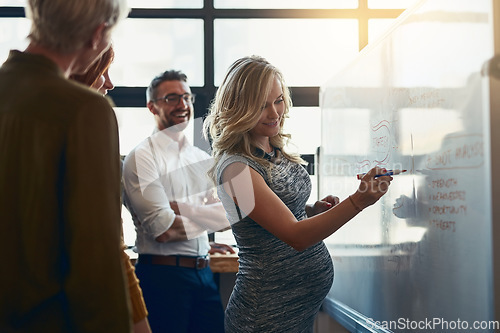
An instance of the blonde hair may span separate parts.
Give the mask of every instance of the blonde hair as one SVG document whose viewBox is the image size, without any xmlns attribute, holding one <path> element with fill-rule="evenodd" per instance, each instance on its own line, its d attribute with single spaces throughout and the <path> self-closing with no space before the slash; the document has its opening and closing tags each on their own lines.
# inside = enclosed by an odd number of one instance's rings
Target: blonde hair
<svg viewBox="0 0 500 333">
<path fill-rule="evenodd" d="M 210 107 L 209 113 L 204 124 L 205 137 L 210 136 L 212 143 L 212 152 L 216 166 L 224 153 L 237 154 L 253 159 L 262 165 L 270 172 L 273 164 L 262 156 L 256 156 L 255 152 L 258 147 L 251 137 L 250 132 L 257 124 L 261 115 L 262 109 L 271 90 L 275 78 L 279 79 L 282 89 L 285 108 L 284 113 L 280 120 L 279 133 L 275 136 L 270 138 L 270 144 L 274 147 L 279 148 L 284 157 L 294 162 L 305 164 L 299 155 L 285 152 L 284 148 L 291 136 L 282 132 L 284 121 L 287 117 L 292 104 L 290 93 L 285 83 L 282 73 L 265 59 L 255 55 L 238 59 L 230 67 Z M 215 166 L 207 173 L 215 182 Z"/>
<path fill-rule="evenodd" d="M 129 9 L 125 0 L 28 0 L 28 4 L 26 7 L 26 15 L 32 22 L 30 31 L 28 38 L 33 42 L 55 51 L 63 53 L 69 53 L 77 51 L 86 43 L 91 41 L 92 35 L 98 26 L 104 22 L 107 26 L 108 30 L 114 27 L 118 22 L 127 17 Z"/>
</svg>

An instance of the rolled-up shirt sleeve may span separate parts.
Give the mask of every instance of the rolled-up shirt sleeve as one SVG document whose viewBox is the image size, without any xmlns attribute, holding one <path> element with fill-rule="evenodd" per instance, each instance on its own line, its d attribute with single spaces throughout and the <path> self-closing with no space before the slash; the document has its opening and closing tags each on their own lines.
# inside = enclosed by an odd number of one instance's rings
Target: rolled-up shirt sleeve
<svg viewBox="0 0 500 333">
<path fill-rule="evenodd" d="M 127 156 L 124 162 L 123 171 L 124 202 L 131 214 L 137 228 L 141 228 L 143 232 L 154 239 L 162 234 L 170 228 L 173 223 L 176 215 L 170 206 L 168 193 L 165 184 L 165 180 L 162 180 L 154 161 L 151 150 L 146 146 L 139 146 Z"/>
</svg>

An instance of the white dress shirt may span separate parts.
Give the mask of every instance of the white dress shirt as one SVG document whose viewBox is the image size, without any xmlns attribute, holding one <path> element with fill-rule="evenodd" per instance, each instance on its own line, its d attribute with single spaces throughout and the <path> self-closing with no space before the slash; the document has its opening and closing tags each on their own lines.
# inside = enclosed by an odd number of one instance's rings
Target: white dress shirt
<svg viewBox="0 0 500 333">
<path fill-rule="evenodd" d="M 124 200 L 133 218 L 137 233 L 136 246 L 140 254 L 202 256 L 207 255 L 210 248 L 208 239 L 207 228 L 215 232 L 218 227 L 203 226 L 183 217 L 190 215 L 180 210 L 189 240 L 163 243 L 157 242 L 155 238 L 167 231 L 174 222 L 175 214 L 170 205 L 171 200 L 187 204 L 191 207 L 202 207 L 206 203 L 213 199 L 216 192 L 214 184 L 208 179 L 207 170 L 212 166 L 213 160 L 207 153 L 198 148 L 191 145 L 183 135 L 179 142 L 175 141 L 164 131 L 156 131 L 153 135 L 139 144 L 124 160 L 123 178 L 124 190 Z M 222 224 L 229 225 L 225 216 L 218 213 L 218 220 L 223 219 Z M 219 202 L 221 210 L 223 212 L 222 206 Z M 179 205 L 179 210 L 184 206 Z"/>
</svg>

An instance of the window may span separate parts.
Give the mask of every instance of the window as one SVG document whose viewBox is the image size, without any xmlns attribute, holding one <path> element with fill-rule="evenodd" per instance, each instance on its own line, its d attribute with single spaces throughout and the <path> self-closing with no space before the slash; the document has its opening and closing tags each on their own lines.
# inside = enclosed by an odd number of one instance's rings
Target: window
<svg viewBox="0 0 500 333">
<path fill-rule="evenodd" d="M 408 8 L 414 5 L 418 0 L 368 0 L 368 7 L 371 8 L 377 9 L 404 8 Z"/>
<path fill-rule="evenodd" d="M 113 64 L 110 68 L 110 76 L 116 86 L 147 87 L 152 79 L 158 74 L 168 69 L 181 69 L 188 77 L 190 85 L 200 87 L 204 85 L 204 63 L 203 52 L 204 48 L 203 19 L 157 19 L 134 18 L 126 20 L 118 26 L 113 35 L 113 43 L 115 50 L 115 59 Z M 145 101 L 145 94 L 141 100 Z"/>
<path fill-rule="evenodd" d="M 395 19 L 370 19 L 368 22 L 368 32 L 369 30 L 368 41 L 370 43 L 372 43 L 379 38 L 382 37 L 389 27 L 394 23 Z"/>
<path fill-rule="evenodd" d="M 115 32 L 113 41 L 116 52 L 115 61 L 109 72 L 116 87 L 110 94 L 117 106 L 115 110 L 120 129 L 120 153 L 126 154 L 153 131 L 154 123 L 153 117 L 146 108 L 145 95 L 146 87 L 154 76 L 167 69 L 179 69 L 187 74 L 193 90 L 197 95 L 194 119 L 200 119 L 206 114 L 208 106 L 229 65 L 239 57 L 254 54 L 262 55 L 281 69 L 291 89 L 294 106 L 285 127 L 291 133 L 296 152 L 310 156 L 314 155 L 320 143 L 319 87 L 352 59 L 368 42 L 372 42 L 408 7 L 417 0 L 288 0 L 128 0 L 132 10 L 128 18 Z M 29 30 L 29 21 L 24 18 L 24 0 L 3 0 L 0 10 L 0 61 L 4 61 L 11 48 L 25 49 L 27 43 L 26 36 Z M 201 147 L 207 146 L 200 134 L 201 128 L 200 122 L 195 122 L 190 131 L 194 144 Z M 128 244 L 134 240 L 134 227 L 127 223 L 124 227 Z M 316 201 L 316 177 L 312 175 L 313 191 L 310 201 Z M 130 218 L 124 210 L 124 219 Z"/>
<path fill-rule="evenodd" d="M 281 0 L 214 0 L 214 8 L 242 8 L 251 9 L 249 8 L 258 9 L 282 9 L 287 8 L 294 9 L 292 8 L 301 9 L 336 9 L 355 8 L 359 5 L 357 0 L 311 0 L 307 1 L 299 0 L 289 0 L 285 1 Z"/>
<path fill-rule="evenodd" d="M 15 6 L 22 7 L 24 6 L 26 1 L 24 0 L 3 0 L 3 6 Z"/>
<path fill-rule="evenodd" d="M 214 48 L 215 86 L 219 85 L 232 62 L 241 57 L 256 54 L 264 57 L 283 72 L 288 85 L 293 86 L 317 86 L 328 79 L 334 72 L 340 69 L 356 56 L 358 52 L 358 29 L 357 20 L 351 19 L 217 19 L 214 23 Z"/>
<path fill-rule="evenodd" d="M 21 50 L 25 49 L 28 44 L 28 40 L 26 38 L 29 32 L 30 24 L 29 20 L 25 18 L 7 18 L 0 18 L 0 62 L 3 63 L 7 58 L 10 49 L 17 49 Z"/>
<path fill-rule="evenodd" d="M 156 126 L 153 116 L 145 105 L 144 107 L 140 108 L 114 107 L 115 112 L 119 128 L 120 146 L 120 155 L 125 156 L 142 141 L 153 133 L 154 127 Z"/>
<path fill-rule="evenodd" d="M 203 8 L 203 0 L 128 0 L 128 5 L 133 8 L 155 8 L 159 9 L 166 8 Z"/>
</svg>

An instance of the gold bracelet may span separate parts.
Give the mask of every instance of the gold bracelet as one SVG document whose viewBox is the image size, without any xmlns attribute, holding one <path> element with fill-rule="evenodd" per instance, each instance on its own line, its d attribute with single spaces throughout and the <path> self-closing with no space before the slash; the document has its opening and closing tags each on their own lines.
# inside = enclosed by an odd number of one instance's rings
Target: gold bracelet
<svg viewBox="0 0 500 333">
<path fill-rule="evenodd" d="M 360 212 L 363 210 L 361 209 L 355 204 L 353 198 L 352 200 L 351 195 L 348 196 L 350 197 L 348 197 L 351 203 L 355 209 L 356 211 Z"/>
</svg>

